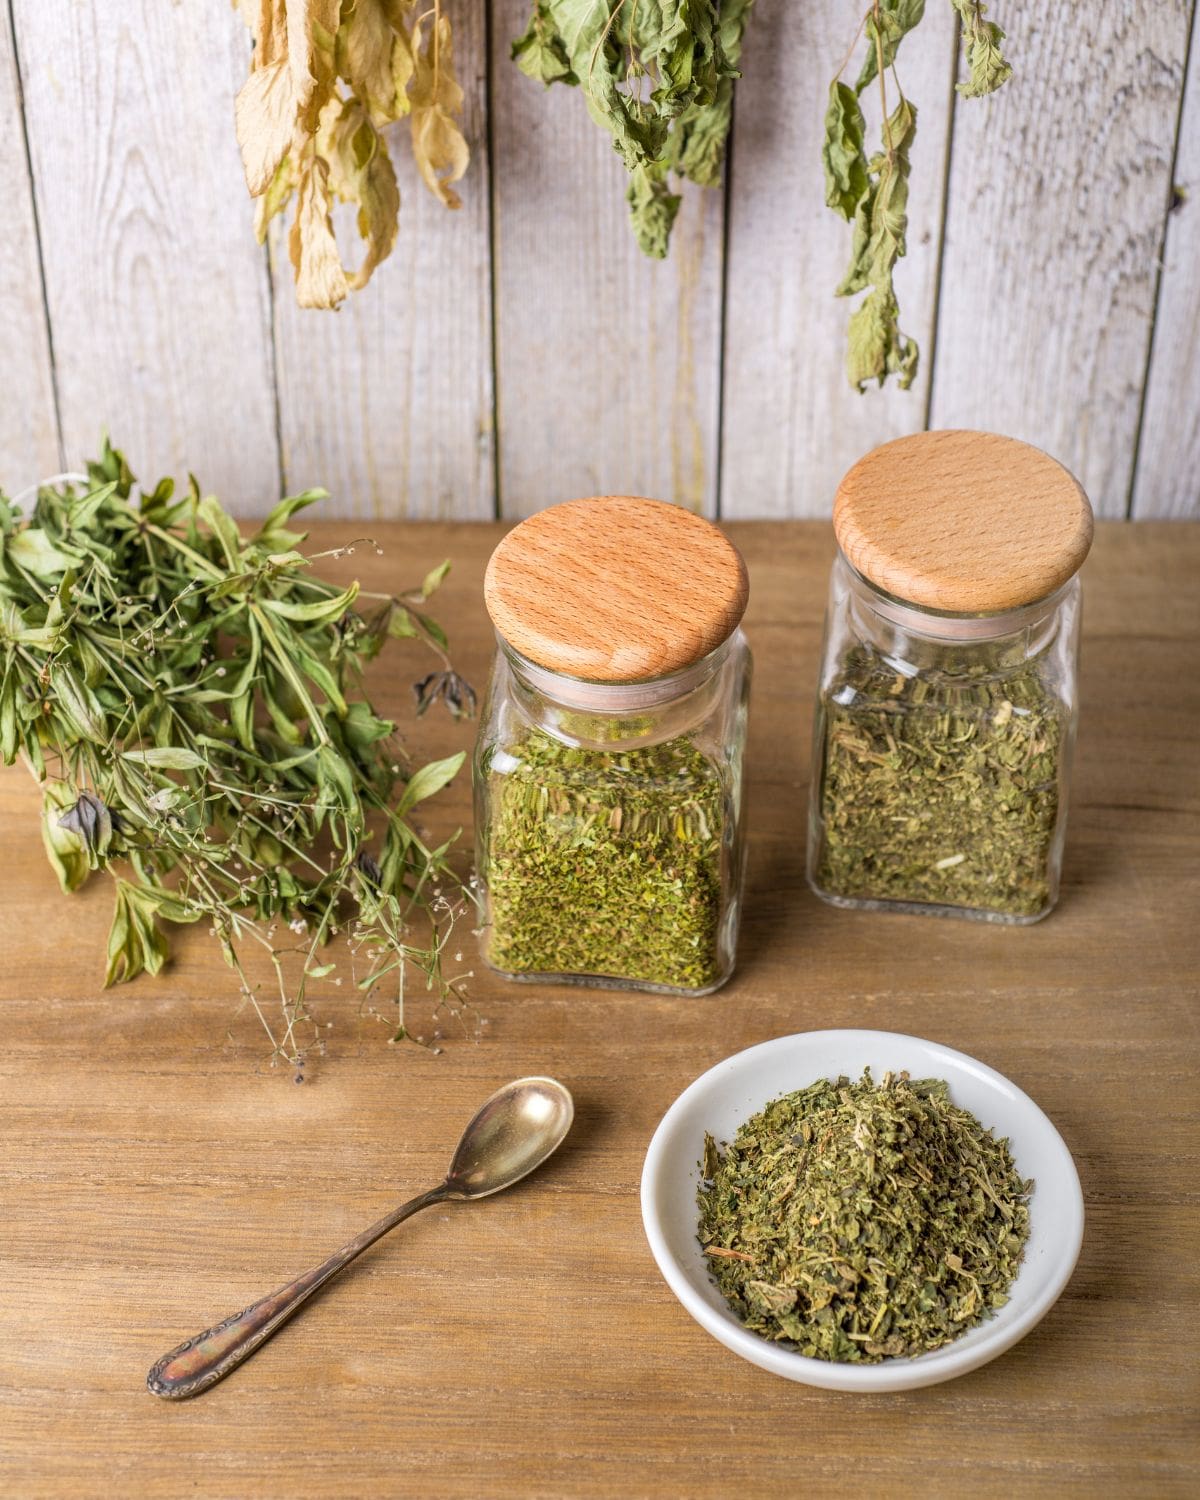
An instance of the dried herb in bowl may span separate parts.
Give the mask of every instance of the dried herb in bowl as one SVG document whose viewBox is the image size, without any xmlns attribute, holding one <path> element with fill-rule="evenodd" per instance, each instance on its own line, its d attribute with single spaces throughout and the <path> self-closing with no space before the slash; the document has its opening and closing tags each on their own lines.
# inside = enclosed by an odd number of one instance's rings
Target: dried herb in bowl
<svg viewBox="0 0 1200 1500">
<path fill-rule="evenodd" d="M 500 971 L 523 975 L 591 974 L 699 990 L 715 983 L 719 974 L 718 929 L 722 908 L 721 864 L 725 790 L 717 766 L 686 736 L 641 748 L 612 751 L 575 747 L 534 728 L 519 743 L 502 749 L 503 770 L 498 769 L 495 750 L 488 768 L 492 813 L 485 849 L 492 916 L 487 958 Z"/>
<path fill-rule="evenodd" d="M 816 1359 L 858 1363 L 918 1355 L 949 1343 L 1005 1305 L 1028 1239 L 1031 1181 L 1021 1179 L 1005 1140 L 998 1140 L 971 1113 L 952 1104 L 946 1082 L 885 1073 L 877 1085 L 867 1069 L 859 1081 L 823 1079 L 772 1102 L 742 1125 L 723 1152 L 707 1134 L 701 1172 L 699 1237 L 714 1280 L 735 1313 L 752 1331 Z"/>
</svg>

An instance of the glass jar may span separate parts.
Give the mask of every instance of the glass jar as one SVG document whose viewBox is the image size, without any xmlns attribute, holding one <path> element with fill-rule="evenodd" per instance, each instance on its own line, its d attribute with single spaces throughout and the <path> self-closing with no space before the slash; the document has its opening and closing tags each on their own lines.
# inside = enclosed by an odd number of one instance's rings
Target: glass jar
<svg viewBox="0 0 1200 1500">
<path fill-rule="evenodd" d="M 867 458 L 869 484 L 852 469 L 840 490 L 834 520 L 841 547 L 832 574 L 815 718 L 807 875 L 815 893 L 836 905 L 962 916 L 995 922 L 1032 923 L 1049 913 L 1058 898 L 1070 765 L 1076 725 L 1080 585 L 1075 573 L 1091 541 L 1091 509 L 1074 479 L 1048 456 L 1008 439 L 977 433 L 928 433 L 886 445 Z"/>
<path fill-rule="evenodd" d="M 489 568 L 488 604 L 498 628 L 498 651 L 482 715 L 474 763 L 477 868 L 483 904 L 483 956 L 505 978 L 699 995 L 714 991 L 730 977 L 735 959 L 743 870 L 742 773 L 750 676 L 750 651 L 738 625 L 745 602 L 745 568 L 735 548 L 710 524 L 661 502 L 610 497 L 553 506 L 509 533 Z M 700 542 L 700 556 L 716 562 L 717 594 L 689 582 L 689 556 Z M 557 546 L 554 566 L 538 576 L 539 547 L 549 536 Z M 630 517 L 637 522 L 637 581 L 629 585 Z M 645 676 L 651 663 L 670 669 Z"/>
</svg>

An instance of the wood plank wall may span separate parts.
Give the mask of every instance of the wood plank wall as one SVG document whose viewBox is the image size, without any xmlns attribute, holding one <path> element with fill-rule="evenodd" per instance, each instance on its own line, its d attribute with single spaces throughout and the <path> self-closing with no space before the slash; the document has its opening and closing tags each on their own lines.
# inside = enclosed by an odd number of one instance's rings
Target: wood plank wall
<svg viewBox="0 0 1200 1500">
<path fill-rule="evenodd" d="M 529 0 L 443 0 L 453 20 L 472 156 L 460 213 L 448 214 L 422 189 L 400 140 L 401 234 L 394 256 L 337 315 L 296 309 L 283 239 L 256 246 L 233 133 L 231 104 L 249 56 L 243 23 L 222 0 L 123 0 L 120 5 L 11 0 L 0 16 L 0 169 L 10 192 L 0 256 L 0 484 L 10 493 L 92 452 L 106 427 L 144 477 L 190 469 L 247 516 L 265 510 L 280 492 L 322 482 L 333 492 L 326 513 L 367 517 L 517 517 L 571 494 L 610 490 L 654 494 L 724 517 L 827 515 L 840 472 L 875 442 L 929 425 L 987 426 L 1043 445 L 1076 469 L 1104 516 L 1200 516 L 1200 48 L 1193 41 L 1195 0 L 1101 0 L 1066 8 L 1040 0 L 994 0 L 992 13 L 1007 29 L 1018 78 L 991 101 L 959 99 L 956 24 L 947 0 L 930 0 L 922 30 L 900 57 L 902 81 L 921 109 L 910 205 L 909 254 L 898 275 L 905 325 L 923 348 L 914 388 L 855 395 L 841 374 L 847 303 L 832 297 L 849 246 L 846 231 L 824 208 L 818 148 L 826 88 L 854 29 L 856 7 L 833 0 L 759 0 L 749 28 L 725 188 L 686 193 L 668 262 L 645 261 L 626 228 L 621 165 L 574 90 L 539 88 L 508 61 Z"/>
</svg>

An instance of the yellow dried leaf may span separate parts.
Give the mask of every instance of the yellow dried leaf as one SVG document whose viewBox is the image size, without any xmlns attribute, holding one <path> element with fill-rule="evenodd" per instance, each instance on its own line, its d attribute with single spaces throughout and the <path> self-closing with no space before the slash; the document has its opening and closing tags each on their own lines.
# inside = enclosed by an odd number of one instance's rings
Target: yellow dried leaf
<svg viewBox="0 0 1200 1500">
<path fill-rule="evenodd" d="M 408 89 L 415 72 L 415 63 L 413 55 L 411 37 L 401 28 L 396 31 L 391 58 L 394 92 L 394 118 L 399 118 L 409 113 L 411 104 L 408 94 Z"/>
<path fill-rule="evenodd" d="M 309 146 L 298 169 L 296 214 L 289 235 L 289 253 L 295 272 L 297 302 L 301 307 L 334 308 L 347 296 L 349 288 L 339 257 L 331 221 L 327 163 L 316 155 Z"/>
<path fill-rule="evenodd" d="M 394 171 L 382 139 L 360 101 L 352 98 L 326 108 L 316 145 L 317 152 L 329 163 L 329 189 L 342 200 L 358 204 L 357 228 L 367 247 L 365 257 L 357 271 L 348 275 L 348 285 L 356 291 L 366 284 L 377 264 L 391 252 L 397 235 L 400 198 Z"/>
<path fill-rule="evenodd" d="M 321 111 L 334 93 L 336 84 L 336 40 L 340 22 L 341 0 L 287 0 L 288 54 L 301 103 L 298 124 L 307 134 L 316 134 Z"/>
<path fill-rule="evenodd" d="M 459 209 L 461 201 L 450 185 L 462 178 L 469 162 L 469 149 L 454 116 L 462 114 L 463 93 L 454 76 L 451 34 L 448 19 L 439 15 L 431 29 L 428 42 L 422 47 L 422 23 L 419 19 L 412 32 L 412 51 L 415 67 L 410 87 L 412 148 L 419 170 L 428 187 L 448 208 Z"/>
<path fill-rule="evenodd" d="M 233 0 L 234 7 L 239 10 L 253 38 L 254 48 L 251 60 L 251 70 L 261 68 L 279 60 L 286 55 L 286 37 L 287 31 L 286 0 Z"/>
<path fill-rule="evenodd" d="M 381 0 L 355 0 L 351 6 L 343 6 L 342 22 L 337 38 L 337 70 L 367 107 L 376 123 L 382 123 L 396 117 L 395 105 L 396 87 L 392 67 L 392 53 L 395 35 Z"/>
<path fill-rule="evenodd" d="M 265 242 L 269 221 L 285 208 L 296 186 L 296 175 L 293 168 L 290 155 L 285 155 L 266 191 L 257 198 L 254 224 L 256 240 L 261 244 Z"/>
<path fill-rule="evenodd" d="M 268 188 L 293 138 L 299 105 L 292 73 L 286 58 L 251 72 L 238 94 L 235 103 L 236 134 L 241 150 L 247 186 L 252 196 L 258 196 Z"/>
</svg>

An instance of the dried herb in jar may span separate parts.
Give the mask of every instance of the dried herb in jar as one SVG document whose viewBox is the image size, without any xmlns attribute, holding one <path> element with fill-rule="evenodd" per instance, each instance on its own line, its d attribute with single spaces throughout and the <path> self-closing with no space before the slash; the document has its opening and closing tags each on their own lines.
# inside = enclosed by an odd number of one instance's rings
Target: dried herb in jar
<svg viewBox="0 0 1200 1500">
<path fill-rule="evenodd" d="M 946 1082 L 885 1073 L 877 1085 L 867 1069 L 859 1082 L 823 1080 L 774 1101 L 745 1123 L 722 1153 L 706 1134 L 698 1234 L 717 1287 L 749 1329 L 813 1358 L 858 1363 L 926 1353 L 951 1341 L 1005 1305 L 1028 1239 L 1031 1181 L 1021 1180 L 1004 1139 L 996 1139 L 971 1113 L 952 1104 Z"/>
<path fill-rule="evenodd" d="M 648 984 L 700 990 L 718 979 L 718 931 L 722 899 L 721 863 L 725 789 L 717 766 L 685 736 L 647 747 L 611 751 L 574 747 L 535 729 L 502 752 L 505 770 L 488 767 L 493 812 L 487 835 L 487 876 L 491 910 L 489 962 L 509 974 L 613 976 Z"/>
<path fill-rule="evenodd" d="M 819 888 L 833 896 L 943 905 L 1025 916 L 1040 915 L 1050 901 L 1050 857 L 1059 813 L 1059 775 L 1068 715 L 1032 662 L 1009 667 L 973 652 L 970 661 L 906 676 L 870 646 L 860 645 L 848 651 L 838 674 L 823 693 L 824 741 L 820 768 L 822 833 L 816 868 Z"/>
</svg>

